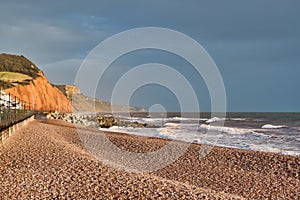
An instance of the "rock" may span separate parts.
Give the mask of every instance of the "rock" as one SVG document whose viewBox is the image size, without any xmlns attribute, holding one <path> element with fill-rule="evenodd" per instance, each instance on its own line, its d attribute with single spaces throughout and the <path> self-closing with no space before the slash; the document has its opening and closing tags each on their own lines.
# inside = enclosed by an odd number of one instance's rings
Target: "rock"
<svg viewBox="0 0 300 200">
<path fill-rule="evenodd" d="M 114 117 L 110 116 L 98 116 L 97 119 L 100 127 L 103 128 L 108 128 L 114 126 L 118 126 L 119 123 L 118 122 Z"/>
<path fill-rule="evenodd" d="M 154 125 L 145 123 L 135 122 L 129 122 L 125 120 L 120 118 L 116 118 L 112 116 L 99 116 L 83 114 L 83 115 L 71 113 L 66 114 L 62 113 L 60 113 L 56 111 L 57 112 L 49 113 L 47 116 L 48 119 L 57 119 L 65 121 L 69 123 L 79 124 L 81 125 L 94 127 L 109 128 L 113 126 L 119 126 L 128 127 L 141 128 L 145 127 L 149 128 L 151 127 L 155 127 Z"/>
</svg>

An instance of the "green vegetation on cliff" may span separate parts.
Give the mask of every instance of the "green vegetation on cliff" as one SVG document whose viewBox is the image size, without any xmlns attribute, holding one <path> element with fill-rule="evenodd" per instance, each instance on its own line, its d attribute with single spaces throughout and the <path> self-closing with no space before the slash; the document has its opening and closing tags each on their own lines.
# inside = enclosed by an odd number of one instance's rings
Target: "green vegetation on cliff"
<svg viewBox="0 0 300 200">
<path fill-rule="evenodd" d="M 0 54 L 0 71 L 2 72 L 6 71 L 7 72 L 12 72 L 24 74 L 29 76 L 35 79 L 40 76 L 41 71 L 36 67 L 36 65 L 22 55 L 21 56 L 17 55 L 4 54 Z"/>
<path fill-rule="evenodd" d="M 36 66 L 36 65 L 29 60 L 23 56 L 7 54 L 0 54 L 0 84 L 1 88 L 5 89 L 13 87 L 17 85 L 27 85 L 35 79 L 39 77 L 42 73 Z"/>
</svg>

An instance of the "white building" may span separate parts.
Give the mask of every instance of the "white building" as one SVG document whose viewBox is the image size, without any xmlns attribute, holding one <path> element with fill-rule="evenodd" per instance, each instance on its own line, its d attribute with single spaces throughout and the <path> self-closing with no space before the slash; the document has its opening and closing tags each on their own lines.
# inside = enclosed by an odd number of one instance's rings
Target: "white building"
<svg viewBox="0 0 300 200">
<path fill-rule="evenodd" d="M 22 107 L 21 103 L 20 103 L 17 98 L 17 100 L 15 99 L 11 99 L 8 93 L 7 95 L 4 90 L 1 90 L 0 93 L 0 107 L 3 108 L 3 107 L 6 108 L 17 109 L 21 109 Z"/>
</svg>

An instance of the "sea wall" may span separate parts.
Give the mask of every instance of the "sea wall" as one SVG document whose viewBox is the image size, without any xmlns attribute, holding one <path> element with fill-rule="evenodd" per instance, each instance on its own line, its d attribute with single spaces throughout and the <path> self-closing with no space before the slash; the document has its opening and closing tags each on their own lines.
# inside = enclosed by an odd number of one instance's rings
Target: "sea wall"
<svg viewBox="0 0 300 200">
<path fill-rule="evenodd" d="M 4 140 L 8 138 L 10 136 L 16 131 L 20 128 L 28 124 L 29 122 L 34 120 L 34 115 L 31 116 L 25 119 L 14 124 L 10 125 L 6 127 L 0 131 L 0 144 L 2 144 Z"/>
</svg>

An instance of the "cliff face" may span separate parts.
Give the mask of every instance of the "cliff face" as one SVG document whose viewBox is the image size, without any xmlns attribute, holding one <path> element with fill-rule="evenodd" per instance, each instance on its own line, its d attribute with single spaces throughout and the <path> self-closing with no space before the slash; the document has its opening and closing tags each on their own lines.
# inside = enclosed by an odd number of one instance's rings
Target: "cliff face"
<svg viewBox="0 0 300 200">
<path fill-rule="evenodd" d="M 28 59 L 23 56 L 14 55 L 6 54 L 0 54 L 0 87 L 5 90 L 6 94 L 10 93 L 14 97 L 16 97 L 23 102 L 26 102 L 27 108 L 30 104 L 31 109 L 42 111 L 53 111 L 68 112 L 72 112 L 72 106 L 70 101 L 64 94 L 64 93 L 50 83 L 41 70 L 32 62 Z"/>
<path fill-rule="evenodd" d="M 75 86 L 65 85 L 61 85 L 55 86 L 51 84 L 40 69 L 31 61 L 23 56 L 4 54 L 0 54 L 0 87 L 5 90 L 6 94 L 10 93 L 14 97 L 16 97 L 23 102 L 26 102 L 27 108 L 30 104 L 31 109 L 42 111 L 48 111 L 71 112 L 75 111 L 84 112 L 111 112 L 112 106 L 115 111 L 126 111 L 130 110 L 132 112 L 144 112 L 145 110 L 131 106 L 113 105 L 109 102 L 104 102 L 97 99 L 85 96 L 81 93 L 79 88 Z"/>
<path fill-rule="evenodd" d="M 80 89 L 77 86 L 73 85 L 56 85 L 57 88 L 61 91 L 62 91 L 65 96 L 67 96 L 68 99 L 72 99 L 72 96 L 75 95 L 80 95 L 81 93 Z"/>
<path fill-rule="evenodd" d="M 72 112 L 72 106 L 70 100 L 56 87 L 51 85 L 45 76 L 42 75 L 34 80 L 28 85 L 19 85 L 15 87 L 4 90 L 7 94 L 9 93 L 13 96 L 15 96 L 23 101 L 26 101 L 26 105 L 30 104 L 31 108 L 35 110 L 46 111 L 54 111 L 56 110 L 60 112 Z"/>
<path fill-rule="evenodd" d="M 60 85 L 58 86 L 57 86 L 67 97 L 72 103 L 73 109 L 73 111 L 80 112 L 99 112 L 110 113 L 112 110 L 112 106 L 114 110 L 114 111 L 121 112 L 128 112 L 126 111 L 135 112 L 145 112 L 145 109 L 132 106 L 118 105 L 111 104 L 110 102 L 105 102 L 98 99 L 89 97 L 82 94 L 77 86 L 64 85 Z"/>
</svg>

